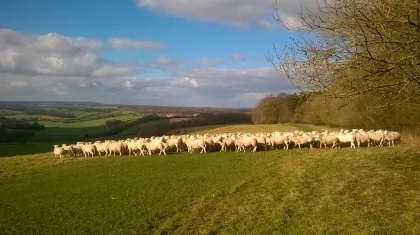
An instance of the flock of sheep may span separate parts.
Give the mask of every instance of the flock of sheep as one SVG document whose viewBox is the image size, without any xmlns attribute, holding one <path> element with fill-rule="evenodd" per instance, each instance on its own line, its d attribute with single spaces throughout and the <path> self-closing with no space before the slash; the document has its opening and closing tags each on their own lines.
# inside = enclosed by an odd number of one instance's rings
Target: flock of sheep
<svg viewBox="0 0 420 235">
<path fill-rule="evenodd" d="M 311 148 L 316 147 L 321 148 L 329 146 L 332 148 L 340 148 L 345 145 L 354 148 L 362 146 L 395 146 L 395 144 L 400 142 L 401 136 L 398 132 L 383 130 L 371 131 L 365 131 L 362 129 L 353 129 L 352 131 L 346 130 L 317 132 L 319 131 L 305 132 L 301 131 L 287 132 L 257 133 L 235 133 L 213 134 L 177 135 L 146 138 L 138 138 L 122 140 L 109 140 L 92 142 L 79 142 L 75 144 L 68 145 L 64 144 L 60 147 L 54 144 L 54 156 L 61 159 L 66 156 L 81 157 L 108 156 L 117 154 L 120 156 L 124 155 L 139 154 L 143 155 L 147 154 L 151 155 L 155 152 L 166 155 L 167 152 L 181 152 L 186 150 L 190 153 L 197 151 L 201 153 L 205 153 L 209 151 L 236 151 L 236 152 L 249 150 L 254 152 L 258 149 L 263 150 L 298 148 L 306 147 Z"/>
</svg>

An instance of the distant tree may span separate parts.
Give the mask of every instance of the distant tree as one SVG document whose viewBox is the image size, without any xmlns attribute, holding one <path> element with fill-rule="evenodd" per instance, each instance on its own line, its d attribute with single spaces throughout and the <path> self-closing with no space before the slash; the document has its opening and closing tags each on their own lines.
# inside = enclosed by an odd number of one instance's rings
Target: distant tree
<svg viewBox="0 0 420 235">
<path fill-rule="evenodd" d="M 111 120 L 107 120 L 105 124 L 108 128 L 109 127 L 115 126 L 121 123 L 122 123 L 122 121 L 118 119 L 109 119 Z"/>
<path fill-rule="evenodd" d="M 294 113 L 294 110 L 298 102 L 297 98 L 293 95 L 281 93 L 277 95 L 271 94 L 259 101 L 255 107 L 252 111 L 252 121 L 257 124 L 268 124 L 285 123 L 291 121 Z"/>
</svg>

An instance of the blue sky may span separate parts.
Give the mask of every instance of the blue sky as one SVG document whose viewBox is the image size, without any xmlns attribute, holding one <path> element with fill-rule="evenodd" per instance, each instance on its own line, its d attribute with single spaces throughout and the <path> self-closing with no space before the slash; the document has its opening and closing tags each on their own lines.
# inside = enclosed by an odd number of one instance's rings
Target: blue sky
<svg viewBox="0 0 420 235">
<path fill-rule="evenodd" d="M 99 101 L 107 103 L 186 106 L 251 107 L 260 99 L 269 93 L 288 92 L 296 91 L 288 82 L 267 63 L 265 55 L 273 49 L 272 45 L 281 46 L 288 42 L 292 34 L 283 29 L 271 17 L 273 0 L 216 0 L 212 1 L 200 0 L 127 0 L 51 1 L 8 0 L 0 2 L 0 100 L 48 100 Z M 293 1 L 280 0 L 281 12 L 285 19 L 294 19 L 293 10 L 310 0 Z"/>
</svg>

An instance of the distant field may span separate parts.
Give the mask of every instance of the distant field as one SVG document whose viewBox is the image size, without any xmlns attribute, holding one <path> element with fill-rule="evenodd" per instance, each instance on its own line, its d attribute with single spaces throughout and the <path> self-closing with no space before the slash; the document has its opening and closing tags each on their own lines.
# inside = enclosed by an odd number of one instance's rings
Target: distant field
<svg viewBox="0 0 420 235">
<path fill-rule="evenodd" d="M 318 126 L 307 124 L 269 124 L 249 125 L 246 124 L 242 125 L 218 125 L 204 126 L 189 128 L 179 129 L 171 131 L 172 134 L 178 132 L 183 133 L 198 134 L 198 133 L 202 134 L 206 133 L 211 134 L 227 133 L 244 132 L 248 132 L 252 133 L 261 132 L 286 131 L 293 131 L 297 130 L 306 131 L 315 131 L 313 130 L 323 131 L 327 129 L 330 130 L 336 130 L 336 128 L 325 127 L 323 126 Z"/>
<path fill-rule="evenodd" d="M 69 113 L 73 113 L 74 114 L 76 118 L 78 118 L 94 114 L 98 113 L 99 112 L 94 112 L 78 111 L 73 111 Z"/>
<path fill-rule="evenodd" d="M 140 124 L 136 126 L 130 128 L 121 133 L 121 135 L 125 136 L 130 135 L 134 135 L 140 131 L 142 129 L 154 126 L 157 126 L 165 124 L 183 121 L 193 119 L 191 118 L 173 118 L 169 119 L 163 119 L 152 121 L 145 123 Z"/>
<path fill-rule="evenodd" d="M 1 116 L 14 115 L 23 114 L 23 112 L 19 111 L 4 109 L 0 109 L 0 114 Z"/>
<path fill-rule="evenodd" d="M 53 158 L 51 153 L 16 157 L 0 158 L 0 230 L 2 234 L 417 234 L 420 229 L 420 152 L 401 146 L 396 148 L 326 149 L 285 150 L 251 153 L 173 154 L 166 156 L 84 158 L 59 160 Z"/>
<path fill-rule="evenodd" d="M 126 116 L 121 116 L 105 118 L 97 119 L 86 121 L 78 121 L 70 123 L 58 122 L 41 121 L 39 122 L 43 124 L 47 127 L 72 128 L 87 128 L 91 127 L 104 126 L 107 120 L 117 119 L 125 121 L 132 120 L 141 117 L 139 114 L 139 116 L 129 115 L 124 115 Z"/>
<path fill-rule="evenodd" d="M 9 115 L 5 116 L 8 118 L 19 119 L 28 119 L 35 118 L 42 119 L 57 120 L 61 120 L 59 119 L 61 118 L 52 116 L 44 115 L 33 115 L 21 114 L 18 114 L 14 115 Z"/>
</svg>

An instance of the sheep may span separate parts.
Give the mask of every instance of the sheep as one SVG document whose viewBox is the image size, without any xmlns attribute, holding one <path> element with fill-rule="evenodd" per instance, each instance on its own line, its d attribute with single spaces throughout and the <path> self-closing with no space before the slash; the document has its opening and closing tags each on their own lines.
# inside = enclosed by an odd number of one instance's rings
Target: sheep
<svg viewBox="0 0 420 235">
<path fill-rule="evenodd" d="M 123 148 L 123 143 L 122 141 L 114 142 L 116 141 L 112 142 L 111 142 L 108 144 L 109 148 L 109 156 L 110 156 L 112 151 L 113 155 L 114 157 L 118 151 L 120 157 L 121 156 L 122 156 L 124 146 Z"/>
<path fill-rule="evenodd" d="M 237 146 L 236 152 L 242 151 L 241 150 L 241 149 L 245 152 L 246 152 L 245 148 L 247 147 L 251 147 L 253 149 L 252 152 L 256 152 L 257 148 L 257 141 L 255 137 L 247 136 L 239 137 L 239 138 L 235 136 L 234 135 L 232 139 L 235 141 L 235 145 Z"/>
<path fill-rule="evenodd" d="M 294 147 L 298 146 L 299 148 L 300 149 L 301 149 L 301 145 L 308 144 L 309 144 L 309 146 L 312 150 L 313 146 L 314 138 L 308 134 L 306 133 L 299 133 L 297 136 L 295 132 L 291 137 L 290 139 L 294 142 Z"/>
<path fill-rule="evenodd" d="M 155 138 L 150 140 L 145 143 L 147 149 L 150 156 L 152 155 L 152 151 L 160 150 L 159 151 L 159 156 L 163 153 L 165 155 L 166 155 L 165 148 L 161 139 L 157 138 Z"/>
<path fill-rule="evenodd" d="M 395 142 L 399 142 L 401 137 L 400 133 L 392 131 L 389 131 L 385 130 L 384 132 L 383 130 L 384 138 L 388 143 L 388 146 L 393 146 L 393 147 L 395 146 Z"/>
<path fill-rule="evenodd" d="M 62 147 L 58 147 L 58 145 L 54 145 L 54 155 L 56 159 L 57 157 L 58 156 L 61 160 L 63 157 L 63 155 L 65 151 L 64 150 Z"/>
<path fill-rule="evenodd" d="M 206 143 L 204 139 L 197 139 L 193 137 L 187 138 L 184 137 L 183 141 L 187 146 L 189 154 L 190 152 L 191 154 L 194 150 L 195 149 L 201 149 L 200 153 L 206 153 L 206 147 L 207 147 Z"/>
<path fill-rule="evenodd" d="M 256 136 L 255 139 L 256 137 L 257 145 L 258 145 L 263 147 L 266 152 L 267 150 L 267 144 L 266 140 L 264 136 Z"/>
<path fill-rule="evenodd" d="M 368 135 L 364 132 L 360 132 L 358 131 L 354 133 L 355 138 L 357 143 L 357 146 L 359 149 L 361 144 L 366 144 L 369 148 L 370 144 L 370 139 Z"/>
<path fill-rule="evenodd" d="M 325 133 L 322 133 L 318 135 L 316 139 L 318 139 L 320 144 L 320 148 L 324 147 L 327 148 L 327 145 L 332 145 L 331 149 L 332 148 L 338 147 L 339 141 L 339 139 L 334 135 L 329 135 Z"/>
<path fill-rule="evenodd" d="M 346 132 L 346 133 L 340 131 L 336 136 L 337 137 L 339 141 L 339 145 L 338 148 L 341 148 L 341 144 L 344 143 L 350 143 L 350 148 L 356 148 L 354 143 L 356 139 L 353 133 Z"/>
<path fill-rule="evenodd" d="M 109 153 L 110 155 L 109 147 L 108 143 L 101 143 L 100 141 L 96 141 L 94 144 L 98 153 L 101 158 L 102 156 L 103 151 L 105 153 L 104 156 L 108 156 Z"/>
<path fill-rule="evenodd" d="M 83 153 L 81 146 L 77 145 L 73 145 L 75 144 L 71 145 L 73 150 L 74 156 L 80 157 Z"/>
<path fill-rule="evenodd" d="M 371 144 L 376 144 L 374 145 L 382 146 L 384 138 L 384 136 L 379 133 L 376 132 L 372 130 L 368 131 L 367 133 L 370 139 Z"/>
<path fill-rule="evenodd" d="M 233 147 L 234 149 L 235 145 L 235 144 L 234 140 L 229 137 L 221 137 L 221 139 L 216 143 L 220 144 L 221 148 L 220 152 L 225 151 L 229 148 L 229 149 Z"/>
<path fill-rule="evenodd" d="M 270 141 L 271 147 L 277 150 L 279 146 L 284 145 L 283 149 L 288 150 L 289 146 L 289 138 L 288 136 L 280 135 L 273 135 L 270 137 Z"/>
<path fill-rule="evenodd" d="M 327 148 L 327 145 L 333 148 L 341 148 L 342 144 L 349 143 L 351 148 L 360 148 L 361 144 L 369 147 L 372 144 L 379 146 L 394 146 L 401 141 L 401 134 L 395 131 L 381 130 L 371 130 L 366 132 L 362 129 L 339 130 L 331 132 L 327 130 L 323 132 L 315 131 L 310 132 L 296 131 L 290 132 L 250 133 L 237 132 L 235 133 L 225 133 L 213 135 L 206 134 L 184 135 L 178 135 L 144 138 L 128 138 L 125 140 L 113 140 L 97 141 L 93 144 L 90 142 L 79 142 L 70 145 L 62 144 L 61 147 L 54 145 L 54 157 L 62 159 L 67 155 L 78 156 L 82 154 L 86 157 L 94 157 L 97 153 L 99 157 L 119 154 L 120 157 L 125 154 L 144 155 L 148 153 L 150 155 L 159 149 L 159 155 L 166 155 L 167 151 L 181 152 L 184 147 L 190 154 L 198 149 L 201 153 L 220 151 L 221 152 L 235 149 L 236 152 L 245 152 L 248 150 L 255 152 L 263 147 L 264 150 L 271 149 L 289 149 L 291 142 L 296 147 L 302 148 L 302 145 L 309 145 L 309 148 L 313 148 L 315 143 L 319 143 L 314 147 Z M 216 149 L 215 146 L 221 147 Z"/>
<path fill-rule="evenodd" d="M 181 147 L 183 143 L 182 141 L 182 137 L 180 135 L 179 137 L 171 138 L 166 139 L 166 143 L 168 144 L 169 148 L 173 148 L 174 147 L 176 148 L 176 152 L 182 152 Z"/>
<path fill-rule="evenodd" d="M 135 153 L 133 154 L 137 155 L 136 150 L 138 150 L 140 155 L 144 156 L 144 151 L 142 150 L 146 148 L 145 144 L 142 140 L 138 140 L 134 141 L 134 140 L 128 143 L 127 142 L 129 156 L 131 156 L 131 153 Z"/>
<path fill-rule="evenodd" d="M 85 158 L 89 156 L 91 156 L 93 158 L 96 151 L 96 146 L 92 144 L 90 142 L 88 143 L 83 145 L 79 145 L 81 148 L 84 154 Z"/>
<path fill-rule="evenodd" d="M 74 151 L 72 146 L 70 145 L 62 144 L 61 148 L 62 147 L 64 151 L 65 156 L 66 155 L 69 154 L 70 156 L 74 156 Z"/>
</svg>

